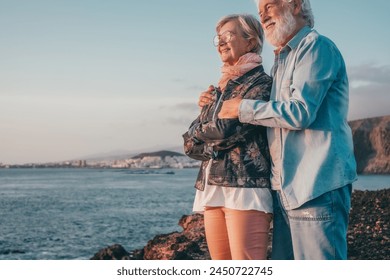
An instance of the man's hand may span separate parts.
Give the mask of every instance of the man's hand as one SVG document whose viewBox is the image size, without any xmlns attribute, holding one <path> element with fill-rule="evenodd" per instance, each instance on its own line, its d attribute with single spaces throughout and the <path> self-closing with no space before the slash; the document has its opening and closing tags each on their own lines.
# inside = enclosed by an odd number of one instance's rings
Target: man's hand
<svg viewBox="0 0 390 280">
<path fill-rule="evenodd" d="M 215 89 L 216 88 L 212 85 L 210 85 L 208 89 L 204 92 L 201 93 L 198 103 L 199 107 L 203 108 L 205 106 L 210 104 L 215 101 L 215 94 L 213 93 Z"/>
<path fill-rule="evenodd" d="M 239 96 L 238 97 L 228 100 L 224 101 L 222 105 L 221 111 L 219 112 L 218 117 L 221 119 L 234 119 L 239 117 L 239 109 L 242 98 L 243 97 Z"/>
</svg>

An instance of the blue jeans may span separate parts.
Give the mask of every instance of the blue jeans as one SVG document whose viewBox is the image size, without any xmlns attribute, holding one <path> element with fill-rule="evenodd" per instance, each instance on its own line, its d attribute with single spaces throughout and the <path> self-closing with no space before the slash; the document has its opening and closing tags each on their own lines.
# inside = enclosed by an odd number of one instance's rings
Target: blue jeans
<svg viewBox="0 0 390 280">
<path fill-rule="evenodd" d="M 293 259 L 302 260 L 330 260 L 347 259 L 347 234 L 349 214 L 351 203 L 351 199 L 352 185 L 348 185 L 341 188 L 326 193 L 304 204 L 298 208 L 291 210 L 285 210 L 283 207 L 283 201 L 280 192 L 273 191 L 274 214 L 273 219 L 273 231 L 272 254 L 271 260 L 289 260 Z"/>
</svg>

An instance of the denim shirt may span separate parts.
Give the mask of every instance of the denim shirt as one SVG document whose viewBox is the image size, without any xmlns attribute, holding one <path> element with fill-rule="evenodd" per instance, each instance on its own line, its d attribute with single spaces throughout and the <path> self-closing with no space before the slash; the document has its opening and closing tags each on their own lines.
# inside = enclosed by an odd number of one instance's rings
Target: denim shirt
<svg viewBox="0 0 390 280">
<path fill-rule="evenodd" d="M 344 186 L 356 180 L 356 164 L 354 156 L 351 130 L 347 122 L 347 118 L 349 102 L 349 88 L 345 64 L 341 54 L 338 49 L 332 41 L 306 26 L 299 31 L 280 52 L 275 52 L 275 63 L 272 70 L 273 84 L 271 93 L 270 102 L 255 100 L 243 100 L 240 105 L 239 118 L 241 122 L 266 126 L 272 162 L 272 176 L 271 180 L 272 188 L 281 192 L 284 207 L 289 210 L 299 207 L 306 202 L 327 192 Z"/>
</svg>

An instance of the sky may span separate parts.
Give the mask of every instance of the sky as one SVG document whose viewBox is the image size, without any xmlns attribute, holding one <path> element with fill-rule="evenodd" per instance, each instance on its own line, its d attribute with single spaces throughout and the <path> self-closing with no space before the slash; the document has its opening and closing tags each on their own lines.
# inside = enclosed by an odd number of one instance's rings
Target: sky
<svg viewBox="0 0 390 280">
<path fill-rule="evenodd" d="M 138 151 L 150 151 L 180 147 L 182 143 L 182 135 L 200 111 L 196 104 L 200 93 L 219 80 L 221 61 L 212 43 L 216 22 L 223 16 L 234 13 L 249 13 L 257 16 L 257 8 L 253 0 L 148 0 L 0 0 L 0 163 L 6 164 L 59 161 L 84 158 L 103 153 L 120 153 Z M 315 29 L 335 42 L 341 51 L 347 64 L 350 83 L 350 105 L 349 120 L 353 120 L 390 114 L 390 33 L 389 0 L 376 0 L 371 2 L 355 0 L 311 0 L 315 21 Z M 266 43 L 262 55 L 265 69 L 268 74 L 273 62 L 273 47 Z"/>
</svg>

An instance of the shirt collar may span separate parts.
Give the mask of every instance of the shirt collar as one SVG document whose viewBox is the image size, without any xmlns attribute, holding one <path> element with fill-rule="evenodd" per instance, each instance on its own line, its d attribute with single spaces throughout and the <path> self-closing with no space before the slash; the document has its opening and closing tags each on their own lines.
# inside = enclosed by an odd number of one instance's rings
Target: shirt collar
<svg viewBox="0 0 390 280">
<path fill-rule="evenodd" d="M 303 38 L 307 36 L 312 30 L 309 26 L 305 25 L 307 26 L 302 27 L 298 32 L 284 47 L 280 49 L 277 49 L 274 51 L 276 55 L 277 54 L 279 53 L 288 46 L 290 49 L 294 49 L 298 47 L 299 43 L 301 42 Z"/>
</svg>

